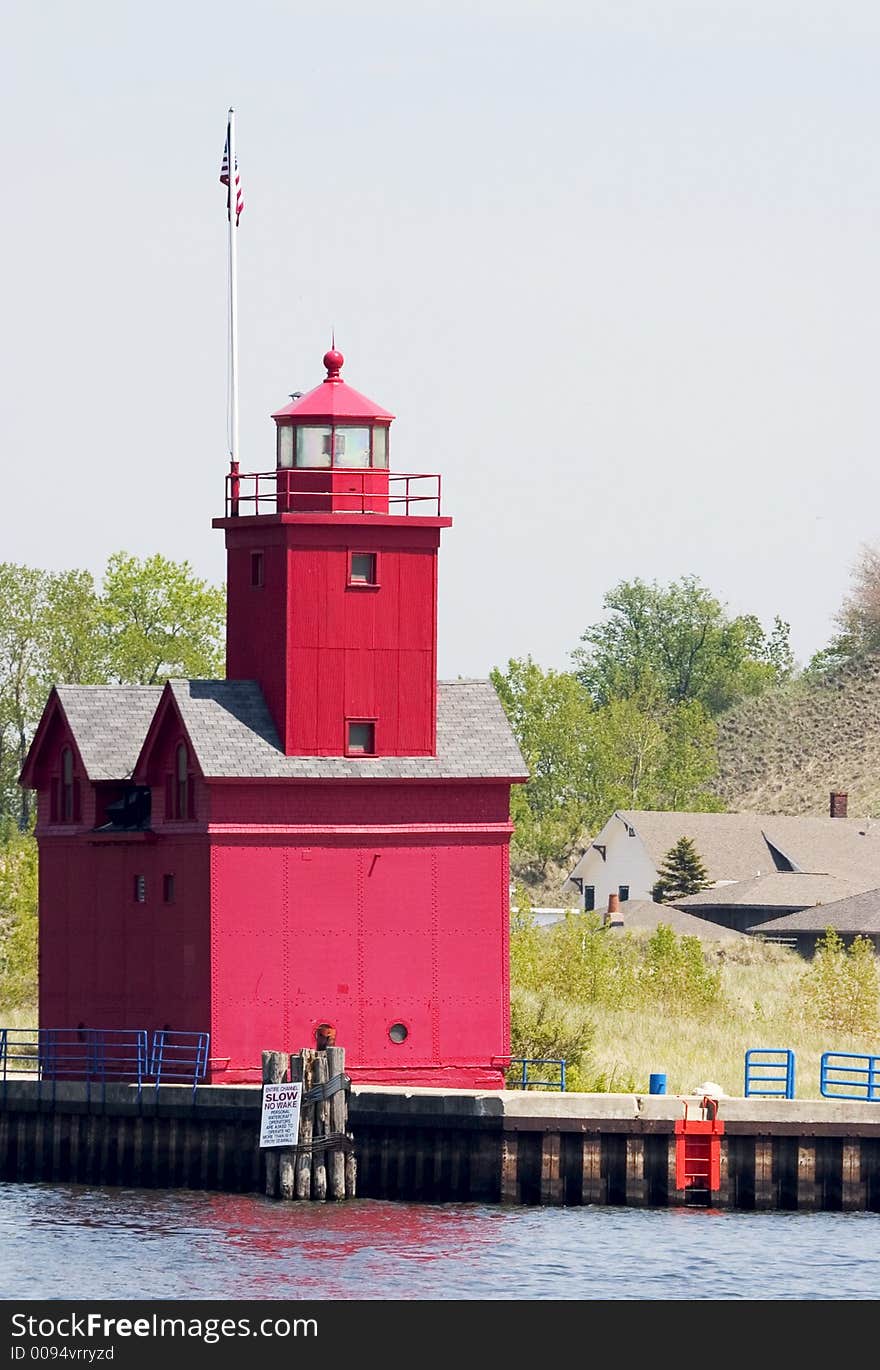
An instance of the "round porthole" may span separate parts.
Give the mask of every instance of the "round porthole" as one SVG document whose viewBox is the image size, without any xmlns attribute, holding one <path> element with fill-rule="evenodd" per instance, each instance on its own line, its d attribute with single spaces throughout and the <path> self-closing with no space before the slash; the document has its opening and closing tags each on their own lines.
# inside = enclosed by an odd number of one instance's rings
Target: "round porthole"
<svg viewBox="0 0 880 1370">
<path fill-rule="evenodd" d="M 388 1034 L 391 1041 L 396 1044 L 400 1044 L 406 1041 L 409 1034 L 406 1025 L 400 1022 L 396 1022 L 388 1029 Z"/>
</svg>

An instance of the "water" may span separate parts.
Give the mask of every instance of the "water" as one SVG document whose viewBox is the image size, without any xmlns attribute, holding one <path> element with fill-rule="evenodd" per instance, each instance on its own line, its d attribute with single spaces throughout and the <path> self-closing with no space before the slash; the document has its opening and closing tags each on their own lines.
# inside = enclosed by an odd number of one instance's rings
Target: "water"
<svg viewBox="0 0 880 1370">
<path fill-rule="evenodd" d="M 455 1204 L 433 1205 L 360 1200 L 336 1204 L 283 1204 L 257 1196 L 40 1184 L 0 1184 L 0 1299 L 466 1299 L 470 1300 L 875 1299 L 880 1285 L 880 1215 L 595 1207 L 557 1209 Z"/>
</svg>

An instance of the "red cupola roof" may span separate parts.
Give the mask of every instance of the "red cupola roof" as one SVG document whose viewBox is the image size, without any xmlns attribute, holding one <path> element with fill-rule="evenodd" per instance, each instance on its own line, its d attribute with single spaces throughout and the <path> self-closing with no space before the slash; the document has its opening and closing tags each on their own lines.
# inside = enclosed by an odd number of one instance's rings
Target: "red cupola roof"
<svg viewBox="0 0 880 1370">
<path fill-rule="evenodd" d="M 339 374 L 345 358 L 334 346 L 324 355 L 323 362 L 327 370 L 327 375 L 323 382 L 306 394 L 272 414 L 272 419 L 321 420 L 336 422 L 350 420 L 369 420 L 390 423 L 394 415 L 344 382 Z"/>
</svg>

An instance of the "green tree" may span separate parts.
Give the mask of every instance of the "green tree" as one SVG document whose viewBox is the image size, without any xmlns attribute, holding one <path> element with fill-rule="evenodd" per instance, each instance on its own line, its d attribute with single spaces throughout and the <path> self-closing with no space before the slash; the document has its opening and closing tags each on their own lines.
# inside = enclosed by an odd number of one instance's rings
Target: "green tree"
<svg viewBox="0 0 880 1370">
<path fill-rule="evenodd" d="M 109 680 L 123 684 L 154 684 L 175 676 L 186 678 L 216 678 L 223 674 L 223 651 L 225 616 L 225 595 L 223 589 L 197 577 L 188 561 L 172 562 L 158 553 L 142 560 L 121 551 L 110 556 L 104 576 L 100 606 Z"/>
<path fill-rule="evenodd" d="M 594 732 L 596 788 L 601 797 L 601 822 L 616 808 L 715 810 L 722 808 L 721 801 L 706 788 L 717 771 L 716 726 L 698 700 L 672 704 L 633 697 L 612 700 L 596 712 Z"/>
<path fill-rule="evenodd" d="M 658 872 L 658 879 L 653 890 L 653 898 L 660 902 L 666 902 L 699 892 L 711 884 L 707 877 L 707 872 L 698 854 L 692 839 L 682 836 L 668 852 Z"/>
<path fill-rule="evenodd" d="M 713 715 L 789 676 L 793 668 L 788 625 L 777 617 L 769 638 L 753 615 L 730 618 L 724 607 L 695 576 L 686 576 L 665 586 L 640 580 L 622 581 L 604 596 L 605 619 L 587 628 L 581 638 L 582 646 L 573 653 L 579 679 L 599 706 L 621 698 L 657 698 L 674 704 L 697 699 Z"/>
<path fill-rule="evenodd" d="M 188 562 L 175 563 L 157 555 L 141 561 L 120 551 L 109 558 L 100 594 L 90 573 L 82 570 L 52 572 L 13 563 L 0 563 L 0 751 L 0 817 L 14 815 L 23 832 L 30 825 L 32 796 L 16 782 L 52 684 L 155 683 L 173 675 L 214 677 L 221 674 L 225 615 L 224 592 L 195 576 Z"/>
<path fill-rule="evenodd" d="M 617 698 L 595 708 L 584 686 L 571 673 L 542 670 L 531 658 L 510 661 L 506 671 L 494 670 L 491 676 L 531 773 L 527 786 L 514 788 L 510 809 L 515 826 L 512 854 L 515 871 L 544 873 L 550 861 L 563 862 L 586 830 L 596 830 L 617 807 L 702 810 L 721 809 L 721 802 L 707 788 L 717 769 L 715 725 L 698 700 L 673 704 L 654 696 Z"/>
<path fill-rule="evenodd" d="M 717 773 L 718 763 L 716 742 L 717 728 L 701 701 L 691 700 L 668 706 L 662 712 L 664 728 L 664 747 L 657 766 L 653 802 L 645 807 L 667 810 L 694 811 L 720 811 L 724 807 L 722 801 L 707 788 Z"/>
<path fill-rule="evenodd" d="M 9 562 L 0 564 L 0 601 L 4 608 L 0 620 L 0 814 L 16 814 L 22 831 L 29 826 L 31 795 L 17 786 L 17 779 L 50 688 L 56 682 L 98 683 L 103 679 L 104 668 L 97 599 L 91 575 L 81 571 L 49 572 Z"/>
<path fill-rule="evenodd" d="M 506 672 L 494 668 L 490 678 L 501 700 L 526 761 L 530 777 L 527 785 L 514 787 L 510 811 L 515 825 L 513 842 L 515 863 L 544 871 L 550 859 L 562 859 L 599 810 L 594 761 L 594 711 L 587 692 L 570 672 L 544 671 L 530 658 L 509 660 Z"/>
<path fill-rule="evenodd" d="M 37 988 L 37 848 L 33 835 L 20 833 L 7 821 L 0 830 L 0 1008 L 8 1010 L 35 1003 Z"/>
<path fill-rule="evenodd" d="M 833 619 L 837 630 L 826 646 L 812 657 L 805 670 L 807 680 L 822 680 L 848 664 L 880 652 L 880 545 L 863 544 L 852 567 L 850 587 Z"/>
</svg>

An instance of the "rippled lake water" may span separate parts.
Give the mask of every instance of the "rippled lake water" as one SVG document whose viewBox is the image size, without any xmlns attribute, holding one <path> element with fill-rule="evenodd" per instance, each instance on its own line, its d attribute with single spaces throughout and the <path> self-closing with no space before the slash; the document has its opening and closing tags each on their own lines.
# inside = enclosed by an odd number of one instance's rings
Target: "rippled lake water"
<svg viewBox="0 0 880 1370">
<path fill-rule="evenodd" d="M 257 1196 L 40 1184 L 0 1184 L 0 1297 L 7 1299 L 310 1299 L 639 1299 L 876 1299 L 880 1285 L 880 1214 L 754 1213 L 695 1209 L 571 1208 L 518 1208 L 457 1204 L 432 1205 L 361 1200 L 334 1205 L 277 1203 Z"/>
</svg>

